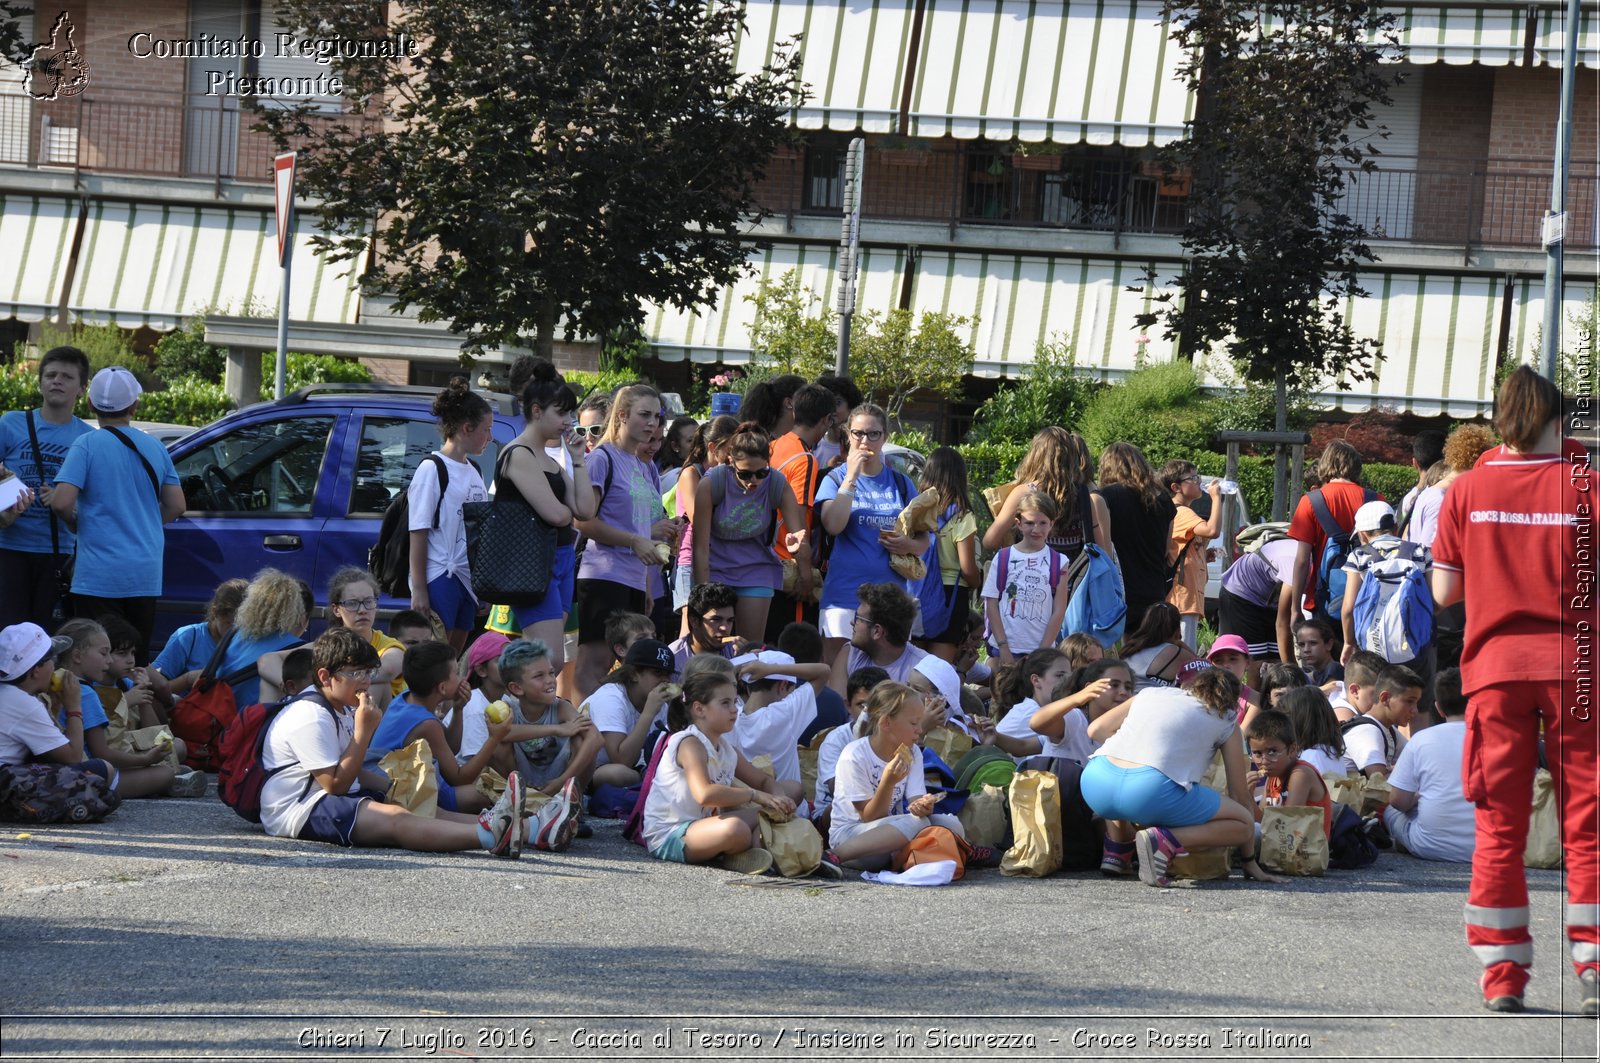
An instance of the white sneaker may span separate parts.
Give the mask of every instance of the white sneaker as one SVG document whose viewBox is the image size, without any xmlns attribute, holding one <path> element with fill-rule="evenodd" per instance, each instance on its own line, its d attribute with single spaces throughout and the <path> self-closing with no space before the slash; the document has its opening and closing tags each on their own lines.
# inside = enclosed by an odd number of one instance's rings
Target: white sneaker
<svg viewBox="0 0 1600 1063">
<path fill-rule="evenodd" d="M 519 859 L 528 832 L 523 826 L 524 792 L 520 775 L 514 771 L 508 776 L 505 790 L 494 806 L 480 813 L 479 823 L 493 835 L 494 843 L 489 850 L 492 855 L 510 859 Z"/>
<path fill-rule="evenodd" d="M 539 850 L 561 852 L 568 848 L 577 829 L 579 820 L 574 804 L 575 781 L 570 779 L 563 789 L 535 812 L 529 826 L 529 835 L 533 840 L 534 847 Z"/>
</svg>

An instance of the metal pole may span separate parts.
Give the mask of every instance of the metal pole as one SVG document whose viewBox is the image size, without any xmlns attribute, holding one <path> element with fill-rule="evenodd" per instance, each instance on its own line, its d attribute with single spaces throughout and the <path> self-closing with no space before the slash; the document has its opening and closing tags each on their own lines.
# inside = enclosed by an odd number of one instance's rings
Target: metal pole
<svg viewBox="0 0 1600 1063">
<path fill-rule="evenodd" d="M 843 213 L 837 308 L 839 317 L 838 343 L 835 372 L 840 378 L 847 375 L 851 328 L 855 307 L 857 268 L 859 259 L 860 237 L 861 188 L 864 176 L 864 139 L 859 137 L 852 140 L 847 151 L 842 196 Z"/>
<path fill-rule="evenodd" d="M 286 388 L 287 336 L 289 318 L 291 270 L 293 253 L 294 211 L 292 196 L 286 211 L 284 224 L 286 235 L 282 260 L 282 279 L 277 327 L 276 361 L 275 372 L 274 397 L 281 400 L 284 396 Z"/>
<path fill-rule="evenodd" d="M 1554 169 L 1550 211 L 1546 218 L 1543 236 L 1547 257 L 1544 286 L 1545 310 L 1542 335 L 1543 371 L 1549 380 L 1555 381 L 1561 351 L 1562 299 L 1564 284 L 1564 249 L 1565 197 L 1570 165 L 1572 115 L 1575 87 L 1576 49 L 1580 17 L 1579 0 L 1569 0 L 1565 18 L 1561 98 L 1556 134 Z"/>
</svg>

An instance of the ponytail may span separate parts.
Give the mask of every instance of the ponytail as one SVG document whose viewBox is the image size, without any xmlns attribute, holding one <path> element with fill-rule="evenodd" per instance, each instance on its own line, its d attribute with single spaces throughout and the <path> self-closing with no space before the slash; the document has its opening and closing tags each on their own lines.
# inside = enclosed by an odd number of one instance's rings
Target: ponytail
<svg viewBox="0 0 1600 1063">
<path fill-rule="evenodd" d="M 737 690 L 737 684 L 733 678 L 721 672 L 706 670 L 685 678 L 678 696 L 667 702 L 667 723 L 669 731 L 676 733 L 684 730 L 693 723 L 692 708 L 693 704 L 710 702 L 723 687 L 731 687 Z"/>
<path fill-rule="evenodd" d="M 1003 666 L 996 670 L 996 695 L 1000 699 L 1002 710 L 995 718 L 1001 718 L 1016 704 L 1033 696 L 1031 677 L 1045 673 L 1057 660 L 1066 657 L 1057 648 L 1045 646 L 1031 652 L 1009 666 Z"/>
</svg>

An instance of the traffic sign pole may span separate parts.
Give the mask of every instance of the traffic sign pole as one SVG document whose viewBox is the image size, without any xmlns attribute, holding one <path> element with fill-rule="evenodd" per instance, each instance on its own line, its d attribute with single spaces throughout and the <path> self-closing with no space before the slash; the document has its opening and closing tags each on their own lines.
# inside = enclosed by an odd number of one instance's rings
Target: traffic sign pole
<svg viewBox="0 0 1600 1063">
<path fill-rule="evenodd" d="M 274 158 L 274 186 L 278 249 L 282 273 L 278 320 L 274 396 L 281 400 L 285 395 L 287 368 L 287 340 L 293 243 L 293 205 L 296 153 L 288 152 Z"/>
</svg>

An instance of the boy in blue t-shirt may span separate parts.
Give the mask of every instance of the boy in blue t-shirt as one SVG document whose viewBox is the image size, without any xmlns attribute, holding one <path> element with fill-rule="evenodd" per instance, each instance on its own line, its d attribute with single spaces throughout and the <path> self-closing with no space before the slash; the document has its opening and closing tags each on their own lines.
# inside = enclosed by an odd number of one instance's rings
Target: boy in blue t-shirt
<svg viewBox="0 0 1600 1063">
<path fill-rule="evenodd" d="M 74 534 L 50 509 L 57 473 L 75 439 L 94 430 L 73 412 L 89 381 L 90 365 L 87 356 L 76 347 L 62 346 L 48 350 L 39 363 L 38 376 L 42 402 L 38 409 L 9 411 L 0 416 L 0 464 L 21 479 L 33 496 L 25 508 L 0 510 L 0 583 L 8 592 L 0 597 L 0 628 L 29 621 L 51 631 L 67 615 L 60 597 L 60 568 L 73 554 Z"/>
</svg>

